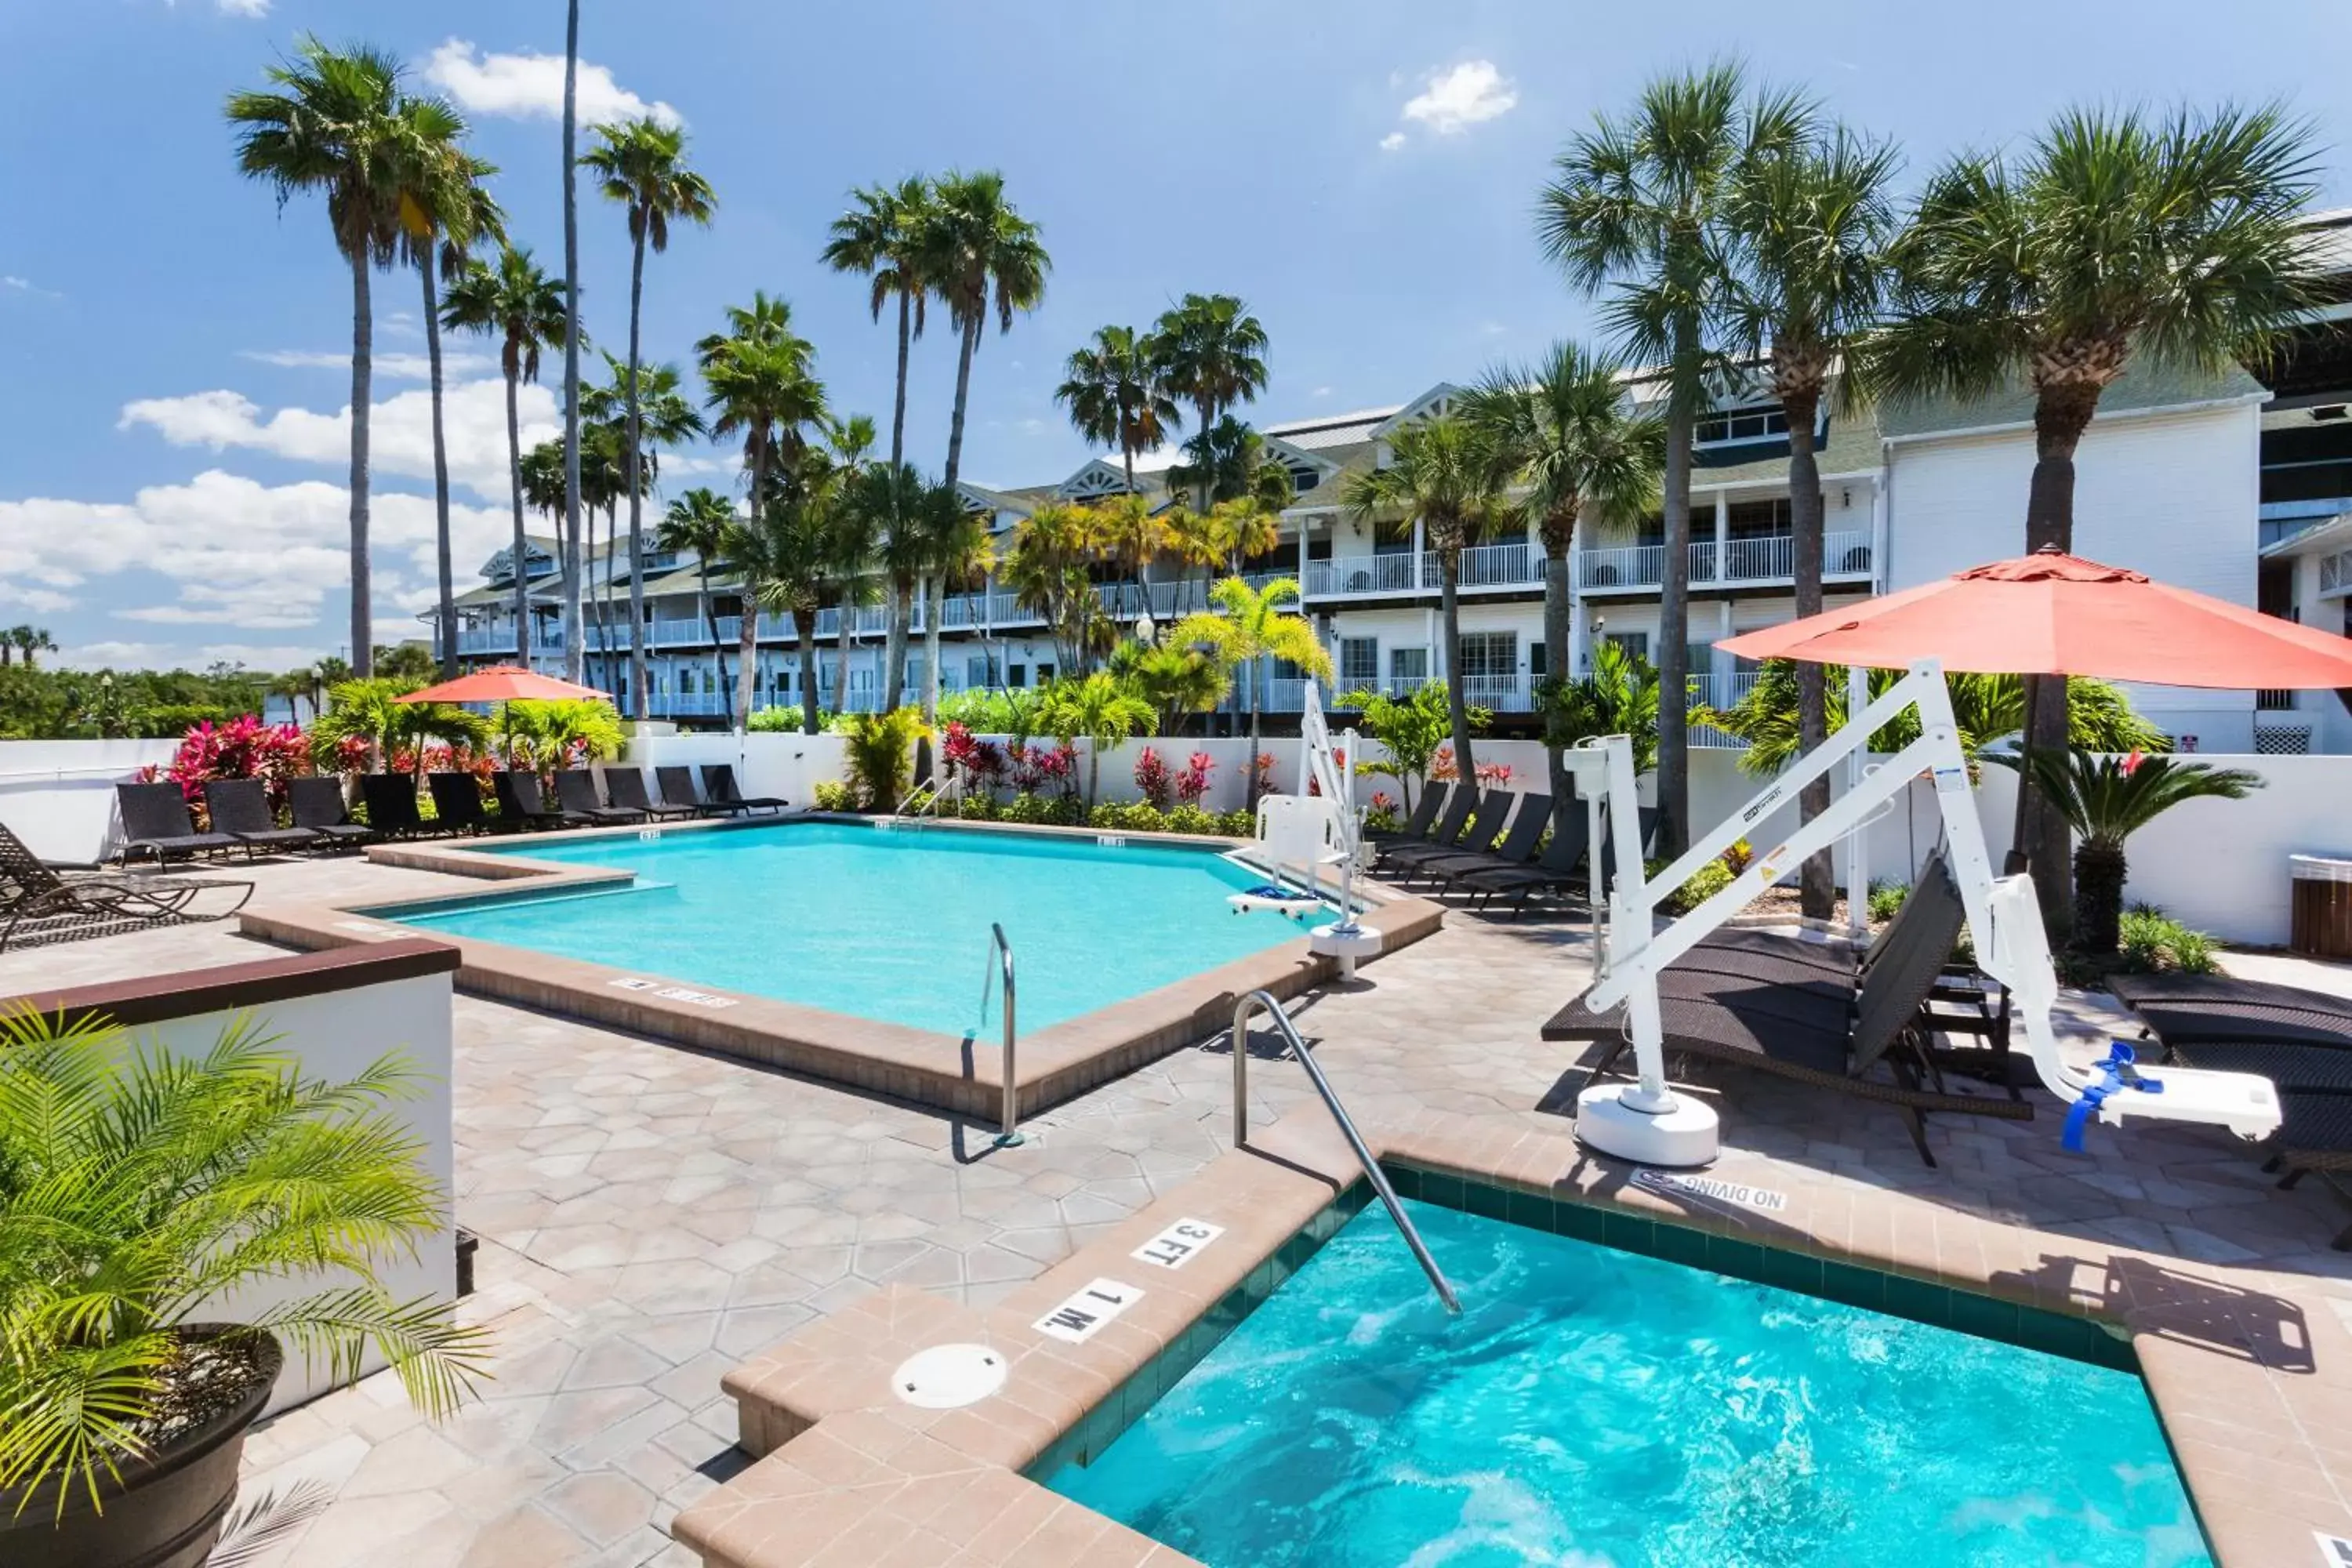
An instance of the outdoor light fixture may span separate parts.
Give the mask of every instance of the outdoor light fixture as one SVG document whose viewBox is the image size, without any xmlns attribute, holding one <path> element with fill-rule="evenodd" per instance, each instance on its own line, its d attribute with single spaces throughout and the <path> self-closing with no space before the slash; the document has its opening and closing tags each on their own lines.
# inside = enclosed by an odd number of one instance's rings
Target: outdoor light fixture
<svg viewBox="0 0 2352 1568">
<path fill-rule="evenodd" d="M 1136 626 L 1136 634 L 1139 639 L 1147 644 L 1156 643 L 1158 628 L 1150 613 L 1147 608 L 1139 617 Z"/>
</svg>

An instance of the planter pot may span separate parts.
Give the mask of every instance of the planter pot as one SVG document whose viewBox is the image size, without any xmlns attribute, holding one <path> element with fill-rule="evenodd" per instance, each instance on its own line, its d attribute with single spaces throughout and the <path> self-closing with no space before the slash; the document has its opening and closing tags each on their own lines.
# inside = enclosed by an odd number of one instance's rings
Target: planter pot
<svg viewBox="0 0 2352 1568">
<path fill-rule="evenodd" d="M 124 1464 L 118 1478 L 100 1483 L 103 1512 L 94 1510 L 86 1488 L 71 1489 L 60 1519 L 55 1486 L 0 1491 L 0 1563 L 10 1568 L 200 1568 L 211 1552 L 236 1494 L 242 1447 L 247 1430 L 262 1411 L 282 1366 L 282 1353 L 275 1342 L 265 1338 L 260 1348 L 261 1375 L 236 1402 L 166 1442 L 149 1458 Z M 223 1325 L 188 1325 L 184 1331 L 193 1339 L 219 1332 Z"/>
</svg>

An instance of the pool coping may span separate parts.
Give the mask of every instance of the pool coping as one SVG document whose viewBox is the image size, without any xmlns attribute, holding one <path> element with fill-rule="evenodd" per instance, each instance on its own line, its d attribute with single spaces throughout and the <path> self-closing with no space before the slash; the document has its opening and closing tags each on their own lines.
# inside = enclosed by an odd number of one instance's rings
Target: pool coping
<svg viewBox="0 0 2352 1568">
<path fill-rule="evenodd" d="M 1053 1492 L 1022 1472 L 1095 1421 L 1113 1434 L 1130 1421 L 1192 1361 L 1186 1335 L 1222 1334 L 1232 1292 L 1287 1275 L 1283 1250 L 1360 1177 L 1352 1153 L 1321 1116 L 1307 1111 L 1277 1122 L 985 1310 L 903 1286 L 882 1289 L 802 1328 L 726 1374 L 751 1468 L 677 1516 L 672 1531 L 712 1568 L 953 1563 L 1031 1568 L 1172 1568 L 1193 1561 Z M 1524 1131 L 1426 1110 L 1406 1123 L 1361 1129 L 1378 1159 L 1435 1178 L 1470 1181 L 1564 1210 L 1598 1210 L 1600 1240 L 1700 1264 L 1707 1249 L 1762 1249 L 1789 1287 L 1820 1292 L 1825 1268 L 1859 1268 L 1953 1299 L 1952 1327 L 1969 1330 L 1961 1298 L 2095 1321 L 2128 1340 L 2217 1563 L 2224 1568 L 2266 1568 L 2317 1559 L 2314 1533 L 2352 1534 L 2352 1340 L 2320 1288 L 2272 1296 L 2179 1258 L 1937 1208 L 1930 1223 L 1898 1193 L 1859 1193 L 1770 1157 L 1732 1150 L 1706 1174 L 1725 1184 L 1713 1194 L 1639 1179 L 1635 1167 L 1585 1152 L 1568 1132 Z M 987 1343 L 1009 1358 L 1005 1387 L 962 1410 L 920 1410 L 896 1399 L 890 1375 L 914 1351 L 949 1342 Z M 1106 1279 L 1144 1292 L 1077 1344 L 1046 1335 L 1038 1324 L 1065 1302 Z M 1175 1271 L 1137 1260 L 1137 1250 L 1187 1218 L 1225 1228 Z"/>
<path fill-rule="evenodd" d="M 633 874 L 465 847 L 463 842 L 407 842 L 369 847 L 370 861 L 475 879 L 494 886 L 431 895 L 250 907 L 237 916 L 244 933 L 311 950 L 426 936 L 458 950 L 457 989 L 620 1028 L 992 1123 L 1000 1117 L 1003 1083 L 1001 1040 L 959 1037 L 738 992 L 716 990 L 695 981 L 394 923 L 389 915 L 627 884 Z M 1286 999 L 1337 976 L 1335 961 L 1313 954 L 1304 936 L 1017 1037 L 1013 1091 L 1024 1120 L 1226 1027 L 1238 998 L 1261 988 Z M 1440 929 L 1443 905 L 1360 884 L 1363 923 L 1382 932 L 1384 953 L 1397 951 Z M 1179 835 L 1098 835 L 1088 829 L 956 822 L 894 831 L 1002 833 L 1036 837 L 1108 837 L 1222 850 L 1245 847 L 1245 841 Z M 551 844 L 777 826 L 778 817 L 550 832 L 533 841 Z M 782 821 L 872 824 L 875 818 L 803 812 Z M 970 954 L 976 974 L 988 954 Z"/>
</svg>

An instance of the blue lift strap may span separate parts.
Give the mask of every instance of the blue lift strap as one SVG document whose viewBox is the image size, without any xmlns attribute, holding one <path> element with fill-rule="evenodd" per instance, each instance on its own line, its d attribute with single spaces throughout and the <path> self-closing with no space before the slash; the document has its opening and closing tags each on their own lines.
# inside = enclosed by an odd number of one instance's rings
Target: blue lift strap
<svg viewBox="0 0 2352 1568">
<path fill-rule="evenodd" d="M 2066 1114 L 2062 1139 L 2063 1147 L 2073 1152 L 2084 1152 L 2085 1131 L 2101 1106 L 2110 1096 L 2126 1091 L 2161 1093 L 2163 1087 L 2160 1081 L 2144 1080 L 2135 1071 L 2136 1051 L 2132 1046 L 2120 1040 L 2111 1040 L 2109 1056 L 2092 1065 L 2091 1070 L 2098 1075 L 2097 1080 L 2086 1088 Z"/>
</svg>

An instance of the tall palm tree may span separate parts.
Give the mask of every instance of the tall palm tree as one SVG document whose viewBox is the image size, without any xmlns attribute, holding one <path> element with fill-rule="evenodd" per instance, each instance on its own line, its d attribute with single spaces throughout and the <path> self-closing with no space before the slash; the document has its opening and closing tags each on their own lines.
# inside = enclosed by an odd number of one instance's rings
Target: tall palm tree
<svg viewBox="0 0 2352 1568">
<path fill-rule="evenodd" d="M 870 310 L 877 322 L 886 304 L 895 300 L 898 314 L 896 377 L 888 465 L 894 474 L 904 467 L 904 428 L 911 342 L 924 332 L 929 288 L 922 267 L 933 198 L 932 183 L 919 174 L 906 177 L 895 186 L 865 186 L 852 193 L 852 206 L 833 221 L 822 258 L 833 270 L 868 274 Z M 906 644 L 911 619 L 911 586 L 892 576 L 885 655 L 886 706 L 895 706 L 904 674 Z M 895 504 L 906 499 L 894 481 L 886 500 Z"/>
<path fill-rule="evenodd" d="M 1087 441 L 1116 447 L 1120 451 L 1128 492 L 1136 492 L 1134 460 L 1137 452 L 1157 448 L 1180 416 L 1168 385 L 1164 358 L 1155 339 L 1126 326 L 1113 325 L 1097 329 L 1091 345 L 1074 352 L 1066 363 L 1066 378 L 1055 393 L 1055 399 L 1067 406 L 1072 426 Z"/>
<path fill-rule="evenodd" d="M 835 572 L 827 589 L 836 607 L 837 654 L 831 707 L 835 713 L 845 712 L 856 611 L 872 601 L 874 574 L 889 522 L 888 515 L 870 513 L 862 503 L 872 498 L 859 482 L 871 461 L 877 433 L 871 416 L 857 415 L 828 422 L 824 428 L 824 449 L 833 466 L 827 510 L 835 539 Z M 898 705 L 883 697 L 882 712 Z"/>
<path fill-rule="evenodd" d="M 1869 361 L 1878 392 L 1977 396 L 2024 379 L 2033 391 L 2037 457 L 2026 502 L 2025 549 L 2073 549 L 2074 454 L 2104 393 L 2137 358 L 2161 368 L 2216 374 L 2263 357 L 2318 296 L 2312 256 L 2299 219 L 2315 191 L 2312 129 L 2274 105 L 2151 116 L 2138 110 L 2063 112 L 2014 163 L 1998 155 L 1963 154 L 1931 178 L 1894 251 L 1896 285 L 1893 320 Z M 2068 828 L 2039 787 L 2021 789 L 2016 847 L 2028 855 L 2046 919 L 2067 912 Z M 2028 740 L 2034 748 L 2063 749 L 2067 728 L 2064 682 L 2037 681 Z"/>
<path fill-rule="evenodd" d="M 708 226 L 717 204 L 713 190 L 705 177 L 685 166 L 685 131 L 649 117 L 593 128 L 600 142 L 581 162 L 598 178 L 604 196 L 625 206 L 632 244 L 629 341 L 625 386 L 625 488 L 629 499 L 631 662 L 631 715 L 641 721 L 647 717 L 647 669 L 641 572 L 635 566 L 643 558 L 642 487 L 638 481 L 642 416 L 639 382 L 642 293 L 646 251 L 666 252 L 672 220 Z"/>
<path fill-rule="evenodd" d="M 1206 436 L 1233 407 L 1253 401 L 1266 384 L 1268 373 L 1265 359 L 1269 339 L 1262 324 L 1237 296 L 1190 293 L 1159 318 L 1150 340 L 1160 364 L 1161 384 L 1167 394 L 1192 404 L 1197 437 Z M 1212 500 L 1204 489 L 1199 504 L 1204 511 Z"/>
<path fill-rule="evenodd" d="M 972 361 L 992 314 L 1001 332 L 1009 331 L 1015 311 L 1032 310 L 1041 304 L 1051 263 L 1035 224 L 1021 216 L 1005 197 L 1003 177 L 996 171 L 951 172 L 937 182 L 919 247 L 920 276 L 946 307 L 958 333 L 958 366 L 943 481 L 951 491 L 959 481 Z M 926 722 L 936 721 L 942 585 L 935 577 L 927 618 L 923 705 Z"/>
<path fill-rule="evenodd" d="M 1343 488 L 1343 503 L 1352 517 L 1391 528 L 1410 529 L 1415 517 L 1421 520 L 1428 549 L 1437 558 L 1440 571 L 1442 628 L 1450 722 L 1460 776 L 1466 781 L 1475 777 L 1464 672 L 1461 668 L 1458 600 L 1460 554 L 1470 542 L 1500 521 L 1503 469 L 1482 430 L 1461 416 L 1448 415 L 1405 426 L 1391 437 L 1388 463 L 1351 475 Z"/>
<path fill-rule="evenodd" d="M 1020 602 L 1045 620 L 1064 673 L 1084 675 L 1093 650 L 1103 640 L 1103 612 L 1089 569 L 1105 553 L 1104 516 L 1096 507 L 1059 502 L 1040 507 L 1014 529 L 1003 574 Z"/>
<path fill-rule="evenodd" d="M 500 340 L 500 363 L 505 384 L 512 521 L 513 597 L 520 661 L 528 668 L 531 658 L 521 449 L 520 446 L 519 386 L 524 381 L 537 382 L 542 349 L 563 341 L 567 319 L 562 287 L 536 267 L 527 247 L 502 247 L 496 268 L 478 259 L 449 284 L 441 312 L 441 324 L 447 329 L 497 333 Z"/>
<path fill-rule="evenodd" d="M 323 193 L 335 245 L 352 270 L 353 308 L 349 488 L 352 660 L 362 678 L 372 668 L 369 448 L 373 365 L 371 272 L 392 264 L 400 230 L 399 188 L 407 152 L 407 131 L 399 113 L 402 67 L 391 54 L 363 47 L 339 51 L 307 35 L 298 43 L 293 59 L 268 69 L 268 89 L 231 94 L 226 117 L 238 130 L 237 158 L 241 173 L 273 185 L 281 205 L 299 193 Z"/>
<path fill-rule="evenodd" d="M 1688 823 L 1687 706 L 1690 493 L 1693 429 L 1720 378 L 1723 358 L 1707 341 L 1707 327 L 1721 307 L 1725 286 L 1723 211 L 1734 174 L 1744 160 L 1808 135 L 1813 110 L 1801 98 L 1767 93 L 1747 101 L 1744 71 L 1736 63 L 1719 63 L 1649 83 L 1631 116 L 1605 118 L 1570 140 L 1539 200 L 1538 236 L 1545 252 L 1586 293 L 1615 289 L 1603 315 L 1628 359 L 1659 368 L 1667 432 L 1662 486 L 1664 553 L 1660 606 L 1661 735 L 1658 776 L 1662 853 L 1678 851 Z"/>
<path fill-rule="evenodd" d="M 679 368 L 668 363 L 635 366 L 635 397 L 630 397 L 630 367 L 605 353 L 610 384 L 583 391 L 583 410 L 608 435 L 614 466 L 603 489 L 607 503 L 607 585 L 618 554 L 617 501 L 625 495 L 635 515 L 659 478 L 661 450 L 707 435 L 707 425 L 685 394 Z M 644 690 L 646 673 L 635 655 L 642 650 L 645 613 L 642 589 L 645 552 L 642 531 L 633 531 L 627 563 L 632 634 L 631 694 L 633 710 Z M 635 414 L 635 441 L 630 436 L 631 414 Z"/>
<path fill-rule="evenodd" d="M 804 446 L 767 471 L 767 488 L 751 520 L 734 530 L 727 552 L 744 584 L 744 615 L 748 621 L 761 608 L 792 616 L 800 658 L 800 691 L 804 734 L 819 732 L 815 623 L 826 587 L 838 571 L 838 539 L 832 514 L 841 475 L 828 454 L 817 447 Z"/>
<path fill-rule="evenodd" d="M 1731 180 L 1724 226 L 1733 244 L 1725 315 L 1733 352 L 1745 360 L 1761 360 L 1788 423 L 1794 614 L 1801 618 L 1821 613 L 1823 600 L 1823 500 L 1817 459 L 1819 416 L 1832 376 L 1879 323 L 1887 290 L 1887 250 L 1896 225 L 1889 189 L 1899 163 L 1894 148 L 1837 125 L 1743 162 Z M 1822 666 L 1808 663 L 1798 666 L 1801 742 L 1808 753 L 1828 738 Z M 1801 911 L 1810 918 L 1829 920 L 1834 908 L 1833 856 L 1825 848 L 1803 862 L 1801 888 Z M 1830 808 L 1830 783 L 1823 775 L 1801 792 L 1801 820 L 1809 822 Z M 1836 383 L 1842 412 L 1856 406 L 1858 378 L 1843 374 Z"/>
<path fill-rule="evenodd" d="M 579 272 L 577 206 L 577 88 L 580 18 L 580 0 L 568 0 L 562 134 L 565 309 L 563 412 L 564 509 L 561 531 L 563 566 L 566 677 L 576 683 L 583 679 L 585 662 L 581 538 L 580 378 Z"/>
<path fill-rule="evenodd" d="M 907 627 L 904 616 L 930 565 L 940 516 L 960 517 L 963 510 L 951 492 L 929 483 L 914 467 L 902 462 L 867 463 L 853 483 L 849 504 L 864 517 L 880 521 L 875 559 L 890 610 L 887 627 L 882 687 L 885 708 L 898 707 L 906 678 Z"/>
<path fill-rule="evenodd" d="M 1534 520 L 1545 554 L 1544 626 L 1547 679 L 1555 691 L 1575 678 L 1570 658 L 1572 618 L 1570 563 L 1578 528 L 1587 517 L 1602 525 L 1639 520 L 1655 504 L 1664 456 L 1664 430 L 1658 419 L 1634 412 L 1617 363 L 1563 340 L 1533 367 L 1497 367 L 1464 400 L 1463 417 L 1489 447 L 1496 463 L 1511 482 L 1526 486 L 1523 508 Z M 1571 803 L 1562 749 L 1549 746 L 1549 771 L 1558 827 L 1565 828 Z"/>
<path fill-rule="evenodd" d="M 1181 620 L 1165 640 L 1177 648 L 1202 647 L 1224 668 L 1239 674 L 1265 658 L 1285 659 L 1327 683 L 1333 678 L 1331 662 L 1308 623 L 1294 611 L 1302 595 L 1297 580 L 1280 577 L 1255 590 L 1240 577 L 1226 577 L 1210 588 L 1211 610 Z M 1248 767 L 1248 803 L 1255 805 L 1261 733 L 1257 680 L 1248 684 L 1251 746 Z M 1472 777 L 1465 752 L 1463 777 Z"/>
<path fill-rule="evenodd" d="M 695 488 L 672 500 L 656 534 L 657 546 L 664 551 L 690 552 L 696 556 L 701 609 L 718 666 L 719 678 L 723 689 L 727 676 L 711 586 L 711 567 L 727 547 L 729 532 L 739 521 L 732 501 L 708 488 Z"/>
<path fill-rule="evenodd" d="M 791 330 L 789 307 L 782 301 L 757 292 L 752 306 L 729 308 L 727 331 L 708 335 L 698 343 L 698 357 L 706 386 L 713 437 L 741 437 L 754 524 L 743 537 L 757 535 L 764 526 L 772 470 L 797 462 L 807 448 L 807 432 L 826 416 L 824 388 L 813 374 L 814 348 Z M 757 606 L 747 577 L 739 633 L 737 726 L 740 733 L 748 727 L 756 679 Z"/>
<path fill-rule="evenodd" d="M 58 652 L 58 645 L 48 629 L 26 624 L 21 624 L 9 629 L 5 636 L 5 646 L 12 647 L 21 656 L 23 665 L 27 670 L 35 668 L 37 652 Z M 5 664 L 5 658 L 0 658 L 0 664 Z"/>
</svg>

